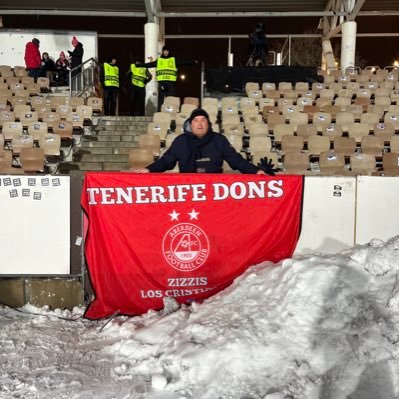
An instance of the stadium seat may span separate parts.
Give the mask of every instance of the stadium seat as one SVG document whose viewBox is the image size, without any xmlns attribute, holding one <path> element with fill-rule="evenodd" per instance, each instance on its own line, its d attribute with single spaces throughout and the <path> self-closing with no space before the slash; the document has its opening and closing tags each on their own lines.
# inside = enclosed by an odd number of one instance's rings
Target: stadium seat
<svg viewBox="0 0 399 399">
<path fill-rule="evenodd" d="M 313 135 L 308 137 L 307 145 L 308 147 L 308 152 L 309 156 L 320 155 L 320 153 L 328 151 L 330 148 L 330 140 L 328 137 L 324 136 Z"/>
<path fill-rule="evenodd" d="M 28 124 L 28 128 L 27 131 L 29 135 L 32 135 L 35 141 L 38 141 L 40 136 L 42 136 L 48 133 L 48 128 L 47 123 L 43 122 L 36 121 Z"/>
<path fill-rule="evenodd" d="M 387 173 L 395 175 L 399 175 L 399 153 L 393 152 L 384 153 L 383 158 L 382 164 L 383 166 L 383 171 Z"/>
<path fill-rule="evenodd" d="M 197 97 L 185 97 L 183 100 L 183 104 L 188 104 L 195 105 L 196 108 L 200 107 L 199 106 L 199 98 Z"/>
<path fill-rule="evenodd" d="M 355 138 L 343 137 L 335 137 L 333 143 L 333 145 L 335 153 L 340 153 L 348 157 L 353 153 L 356 151 L 356 142 Z"/>
<path fill-rule="evenodd" d="M 367 154 L 372 155 L 375 157 L 381 157 L 383 153 L 384 149 L 384 139 L 381 137 L 373 136 L 370 135 L 362 137 L 361 142 L 361 149 L 363 154 Z"/>
<path fill-rule="evenodd" d="M 10 122 L 5 122 L 3 123 L 2 132 L 4 136 L 5 141 L 10 141 L 16 135 L 21 135 L 23 131 L 23 127 L 21 122 L 18 122 L 12 121 Z"/>
<path fill-rule="evenodd" d="M 356 142 L 360 143 L 362 139 L 362 137 L 369 135 L 369 130 L 370 132 L 369 125 L 366 123 L 360 123 L 354 122 L 356 123 L 350 123 L 348 126 L 348 134 L 349 138 L 355 138 Z"/>
<path fill-rule="evenodd" d="M 133 169 L 140 169 L 144 168 L 149 165 L 154 161 L 154 155 L 152 150 L 145 148 L 132 148 L 129 152 L 129 156 L 130 168 Z"/>
<path fill-rule="evenodd" d="M 91 106 L 93 110 L 94 113 L 102 113 L 103 111 L 103 102 L 102 98 L 94 97 L 89 97 L 87 100 L 87 105 Z"/>
<path fill-rule="evenodd" d="M 21 135 L 14 135 L 11 141 L 11 146 L 13 154 L 18 154 L 20 153 L 22 148 L 32 148 L 34 145 L 34 137 L 31 135 L 23 134 L 19 134 Z"/>
<path fill-rule="evenodd" d="M 150 134 L 154 134 L 159 136 L 160 140 L 164 141 L 165 140 L 169 130 L 170 125 L 164 122 L 162 123 L 152 122 L 148 124 L 147 129 L 147 133 Z"/>
<path fill-rule="evenodd" d="M 321 174 L 326 175 L 332 175 L 342 173 L 344 173 L 345 161 L 344 154 L 335 151 L 329 150 L 320 154 L 319 159 L 319 166 Z"/>
<path fill-rule="evenodd" d="M 161 140 L 159 135 L 150 133 L 152 134 L 141 134 L 139 137 L 138 144 L 139 142 L 139 148 L 144 148 L 149 150 L 153 152 L 153 156 L 159 156 L 160 150 L 160 144 Z"/>
<path fill-rule="evenodd" d="M 376 167 L 376 161 L 375 156 L 371 154 L 359 153 L 355 153 L 350 155 L 350 167 L 352 172 L 356 174 L 365 175 L 371 175 L 375 171 Z"/>
<path fill-rule="evenodd" d="M 340 137 L 344 134 L 343 133 L 341 126 L 340 126 L 335 123 L 331 123 L 323 127 L 322 131 L 322 135 L 328 137 L 332 142 L 336 137 Z"/>
<path fill-rule="evenodd" d="M 45 157 L 43 148 L 22 148 L 20 153 L 19 160 L 21 165 L 24 172 L 43 172 L 44 170 Z"/>
<path fill-rule="evenodd" d="M 281 141 L 281 149 L 283 154 L 285 154 L 289 152 L 299 152 L 303 150 L 304 146 L 304 141 L 303 137 L 294 136 L 288 135 L 283 135 Z"/>
<path fill-rule="evenodd" d="M 61 138 L 56 134 L 48 133 L 44 135 L 39 137 L 39 147 L 44 150 L 44 154 L 46 157 L 51 156 L 60 156 Z"/>
<path fill-rule="evenodd" d="M 72 140 L 73 138 L 73 123 L 70 121 L 60 120 L 53 124 L 53 125 L 52 129 L 53 133 L 57 135 L 62 139 L 68 140 Z"/>
<path fill-rule="evenodd" d="M 284 173 L 293 174 L 307 174 L 310 168 L 310 163 L 308 155 L 306 153 L 298 151 L 290 151 L 284 155 L 283 161 Z"/>
</svg>

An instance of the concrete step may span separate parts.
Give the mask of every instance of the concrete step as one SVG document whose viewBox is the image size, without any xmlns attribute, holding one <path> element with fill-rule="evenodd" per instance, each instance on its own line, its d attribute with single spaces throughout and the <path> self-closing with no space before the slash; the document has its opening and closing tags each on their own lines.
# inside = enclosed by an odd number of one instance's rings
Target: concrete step
<svg viewBox="0 0 399 399">
<path fill-rule="evenodd" d="M 82 171 L 99 171 L 103 170 L 103 163 L 101 162 L 72 162 L 70 167 L 77 166 L 78 169 Z"/>
<path fill-rule="evenodd" d="M 99 154 L 113 154 L 113 148 L 111 147 L 80 147 L 75 150 L 74 155 L 77 154 L 94 154 L 92 155 Z"/>
<path fill-rule="evenodd" d="M 76 157 L 74 154 L 74 161 L 85 163 L 83 162 L 127 162 L 129 159 L 128 154 L 76 154 Z"/>
<path fill-rule="evenodd" d="M 154 119 L 153 118 L 152 116 L 135 116 L 137 117 L 129 116 L 102 116 L 100 119 L 101 122 L 129 122 L 150 122 Z"/>
<path fill-rule="evenodd" d="M 121 148 L 125 147 L 125 148 L 129 147 L 131 147 L 129 148 L 138 147 L 138 142 L 136 141 L 114 141 L 110 142 L 102 141 L 88 141 L 82 143 L 82 147 L 77 147 L 80 148 L 97 148 L 101 147 L 101 148 L 105 147 L 116 148 Z"/>
<path fill-rule="evenodd" d="M 113 125 L 99 126 L 93 130 L 100 132 L 101 131 L 113 131 L 111 130 L 120 131 L 133 131 L 146 132 L 148 124 L 144 125 L 137 126 L 133 125 Z"/>
<path fill-rule="evenodd" d="M 136 135 L 138 136 L 142 134 L 147 134 L 147 133 L 142 131 L 128 130 L 117 130 L 112 129 L 108 130 L 101 130 L 97 132 L 97 136 L 101 136 L 114 135 L 112 134 L 118 135 L 116 134 L 123 135 Z"/>
<path fill-rule="evenodd" d="M 114 154 L 127 154 L 131 151 L 132 147 L 122 147 L 120 148 L 112 148 L 113 155 Z"/>
<path fill-rule="evenodd" d="M 103 170 L 112 171 L 126 171 L 130 170 L 131 166 L 132 165 L 128 162 L 104 162 L 103 166 Z"/>
</svg>

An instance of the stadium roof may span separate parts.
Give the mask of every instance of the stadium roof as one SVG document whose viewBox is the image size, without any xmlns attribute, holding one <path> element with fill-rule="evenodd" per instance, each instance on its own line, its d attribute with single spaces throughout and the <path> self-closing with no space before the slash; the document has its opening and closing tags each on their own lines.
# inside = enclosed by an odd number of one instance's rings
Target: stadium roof
<svg viewBox="0 0 399 399">
<path fill-rule="evenodd" d="M 97 0 L 84 2 L 80 0 L 1 0 L 0 14 L 66 15 L 145 17 L 152 21 L 156 16 L 167 17 L 257 17 L 261 16 L 266 17 L 291 16 L 295 17 L 308 16 L 326 16 L 343 15 L 350 16 L 352 10 L 358 15 L 399 15 L 399 0 L 393 0 L 263 0 L 120 0 Z"/>
</svg>

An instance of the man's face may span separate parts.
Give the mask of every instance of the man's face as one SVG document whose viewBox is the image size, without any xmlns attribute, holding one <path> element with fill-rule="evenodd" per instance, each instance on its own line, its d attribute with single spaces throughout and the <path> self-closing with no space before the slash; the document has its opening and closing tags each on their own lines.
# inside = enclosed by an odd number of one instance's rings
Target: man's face
<svg viewBox="0 0 399 399">
<path fill-rule="evenodd" d="M 191 128 L 192 132 L 195 136 L 200 138 L 200 137 L 204 136 L 207 132 L 209 127 L 208 119 L 204 116 L 196 116 L 191 122 Z"/>
<path fill-rule="evenodd" d="M 167 57 L 169 54 L 169 50 L 165 50 L 167 49 L 163 50 L 163 56 Z"/>
</svg>

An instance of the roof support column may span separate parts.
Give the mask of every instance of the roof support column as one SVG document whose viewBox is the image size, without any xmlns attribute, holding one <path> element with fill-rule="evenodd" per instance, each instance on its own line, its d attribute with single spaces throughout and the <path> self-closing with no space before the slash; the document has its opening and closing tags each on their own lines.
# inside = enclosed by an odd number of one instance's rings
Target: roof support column
<svg viewBox="0 0 399 399">
<path fill-rule="evenodd" d="M 356 36 L 357 28 L 357 23 L 353 21 L 349 21 L 342 24 L 342 30 L 341 53 L 341 73 L 344 74 L 345 69 L 349 67 L 354 67 L 355 65 Z"/>
<path fill-rule="evenodd" d="M 145 41 L 145 62 L 157 59 L 158 55 L 158 47 L 159 27 L 157 23 L 153 22 L 149 22 L 144 25 Z M 153 74 L 153 78 L 146 86 L 145 112 L 147 116 L 151 116 L 157 111 L 158 95 L 158 86 L 156 78 L 155 68 L 149 71 Z"/>
</svg>

